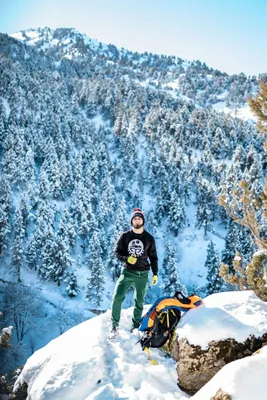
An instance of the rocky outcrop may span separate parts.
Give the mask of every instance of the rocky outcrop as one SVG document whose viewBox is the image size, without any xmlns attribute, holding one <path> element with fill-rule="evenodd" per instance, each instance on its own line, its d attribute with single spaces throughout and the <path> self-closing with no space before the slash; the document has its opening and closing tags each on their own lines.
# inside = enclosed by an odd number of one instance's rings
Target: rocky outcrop
<svg viewBox="0 0 267 400">
<path fill-rule="evenodd" d="M 13 392 L 13 388 L 14 382 L 7 382 L 6 380 L 6 376 L 2 376 L 0 379 L 0 400 L 26 400 L 27 398 L 27 389 L 28 387 L 26 383 L 24 383 L 20 386 L 16 392 L 16 393 Z"/>
<path fill-rule="evenodd" d="M 28 388 L 27 384 L 24 382 L 13 395 L 14 396 L 10 398 L 13 400 L 26 400 L 28 396 L 27 390 Z"/>
<path fill-rule="evenodd" d="M 172 351 L 172 356 L 177 362 L 178 384 L 181 389 L 191 395 L 195 394 L 200 389 L 225 365 L 233 361 L 249 356 L 262 347 L 267 344 L 267 333 L 261 337 L 257 338 L 253 336 L 249 337 L 244 343 L 240 343 L 233 339 L 229 339 L 218 341 L 210 341 L 207 348 L 203 349 L 199 346 L 190 344 L 185 338 L 178 339 L 173 346 Z"/>
</svg>

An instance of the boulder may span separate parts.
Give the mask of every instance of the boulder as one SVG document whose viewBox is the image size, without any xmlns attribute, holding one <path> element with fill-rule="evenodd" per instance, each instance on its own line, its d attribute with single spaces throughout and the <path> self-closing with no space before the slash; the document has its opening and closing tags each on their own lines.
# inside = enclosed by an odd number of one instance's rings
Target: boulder
<svg viewBox="0 0 267 400">
<path fill-rule="evenodd" d="M 190 344 L 186 338 L 177 339 L 172 348 L 172 356 L 177 362 L 178 385 L 182 390 L 191 395 L 195 394 L 200 389 L 225 365 L 233 361 L 252 355 L 253 353 L 267 344 L 267 332 L 260 337 L 250 336 L 242 343 L 238 342 L 234 339 L 231 338 L 223 340 L 209 342 L 207 348 L 200 347 L 202 346 Z"/>
</svg>

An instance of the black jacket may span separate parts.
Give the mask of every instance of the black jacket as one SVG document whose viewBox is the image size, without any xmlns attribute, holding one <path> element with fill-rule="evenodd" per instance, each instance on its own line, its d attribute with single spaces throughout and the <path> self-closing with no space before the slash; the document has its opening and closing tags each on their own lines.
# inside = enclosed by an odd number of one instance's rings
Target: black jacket
<svg viewBox="0 0 267 400">
<path fill-rule="evenodd" d="M 154 275 L 157 275 L 158 271 L 158 259 L 155 245 L 155 241 L 152 235 L 145 230 L 140 235 L 132 231 L 134 230 L 129 230 L 129 231 L 122 233 L 118 241 L 116 246 L 115 253 L 116 257 L 121 261 L 125 262 L 125 266 L 130 270 L 135 271 L 145 271 L 150 269 L 150 265 L 148 259 L 150 260 L 152 270 Z M 127 260 L 130 255 L 135 255 L 137 262 L 133 265 L 128 263 Z"/>
</svg>

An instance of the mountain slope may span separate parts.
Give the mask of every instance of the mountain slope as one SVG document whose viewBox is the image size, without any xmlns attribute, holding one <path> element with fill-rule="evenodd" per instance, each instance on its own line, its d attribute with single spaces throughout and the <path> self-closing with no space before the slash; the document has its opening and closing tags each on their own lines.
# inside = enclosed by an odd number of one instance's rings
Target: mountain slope
<svg viewBox="0 0 267 400">
<path fill-rule="evenodd" d="M 202 106 L 211 105 L 225 101 L 226 105 L 237 108 L 246 103 L 246 98 L 254 93 L 258 86 L 256 77 L 248 77 L 242 73 L 231 76 L 208 67 L 199 61 L 190 62 L 174 56 L 157 55 L 145 52 L 141 54 L 118 48 L 111 44 L 107 45 L 93 39 L 70 28 L 61 28 L 54 30 L 47 28 L 42 28 L 26 30 L 10 36 L 38 49 L 42 55 L 52 56 L 58 65 L 62 59 L 69 59 L 79 61 L 85 65 L 90 77 L 90 60 L 97 60 L 99 64 L 99 70 L 106 75 L 114 74 L 118 64 L 124 70 L 123 74 L 142 83 L 145 83 L 158 88 L 165 88 L 172 93 L 185 96 Z"/>
<path fill-rule="evenodd" d="M 237 249 L 242 249 L 244 260 L 248 260 L 255 248 L 248 231 L 231 223 L 217 202 L 218 193 L 224 189 L 230 194 L 242 178 L 246 178 L 258 191 L 266 166 L 263 159 L 262 139 L 258 137 L 253 124 L 215 111 L 210 107 L 202 107 L 193 100 L 204 94 L 208 103 L 234 81 L 237 93 L 243 93 L 243 82 L 248 83 L 249 78 L 231 77 L 209 69 L 199 62 L 187 64 L 176 59 L 148 54 L 140 55 L 120 50 L 118 60 L 110 49 L 88 41 L 80 52 L 78 44 L 86 39 L 69 29 L 52 31 L 46 30 L 30 30 L 25 40 L 19 41 L 6 35 L 0 35 L 1 56 L 0 61 L 0 195 L 1 213 L 0 236 L 1 290 L 0 305 L 5 314 L 5 326 L 12 325 L 18 315 L 11 312 L 8 304 L 24 297 L 19 290 L 27 288 L 27 295 L 43 299 L 38 307 L 39 317 L 33 312 L 30 332 L 22 339 L 27 353 L 43 344 L 51 333 L 55 336 L 75 323 L 73 314 L 77 313 L 80 321 L 91 315 L 90 310 L 100 310 L 109 308 L 114 286 L 122 265 L 114 258 L 114 246 L 121 231 L 129 228 L 129 215 L 135 206 L 143 207 L 146 217 L 146 229 L 155 236 L 159 255 L 160 286 L 148 289 L 146 303 L 172 290 L 167 279 L 172 262 L 167 256 L 168 241 L 173 246 L 178 276 L 188 291 L 207 292 L 207 245 L 213 239 L 219 260 L 231 263 Z M 164 84 L 174 81 L 179 75 L 179 89 L 167 90 Z M 20 350 L 21 345 L 14 334 L 13 344 Z M 55 310 L 60 310 L 59 322 L 54 317 Z M 123 306 L 131 304 L 132 292 Z M 53 304 L 49 310 L 43 296 Z M 31 289 L 38 287 L 38 296 Z M 185 98 L 186 86 L 191 88 Z M 205 82 L 202 91 L 201 74 Z M 23 362 L 26 355 L 19 353 Z M 42 336 L 38 331 L 49 332 Z M 217 272 L 218 262 L 214 267 Z"/>
<path fill-rule="evenodd" d="M 33 400 L 43 399 L 64 400 L 122 399 L 135 400 L 168 400 L 177 399 L 184 400 L 189 397 L 177 388 L 177 380 L 176 367 L 174 360 L 164 357 L 164 352 L 158 349 L 151 349 L 152 356 L 159 364 L 154 366 L 149 362 L 138 341 L 139 337 L 138 333 L 130 334 L 131 320 L 133 309 L 123 310 L 118 340 L 109 341 L 108 337 L 110 326 L 110 311 L 83 323 L 73 328 L 38 351 L 30 357 L 16 383 L 15 389 L 25 381 L 28 385 L 28 396 Z M 248 334 L 258 336 L 266 332 L 266 304 L 257 298 L 251 291 L 246 292 L 233 292 L 213 295 L 204 299 L 204 305 L 189 311 L 182 316 L 177 328 L 178 336 L 181 331 L 183 337 L 187 338 L 183 328 L 187 326 L 190 339 L 194 343 L 202 344 L 202 349 L 206 346 L 214 332 L 217 340 L 231 338 L 245 340 Z M 232 400 L 265 400 L 265 392 L 264 388 L 267 372 L 265 366 L 267 355 L 266 346 L 260 354 L 230 363 L 226 366 L 205 386 L 191 399 L 206 400 L 212 397 L 221 387 L 232 396 Z M 222 312 L 227 326 L 223 331 L 220 329 L 222 322 Z M 212 332 L 206 321 L 212 316 Z M 250 309 L 255 310 L 252 318 Z"/>
</svg>

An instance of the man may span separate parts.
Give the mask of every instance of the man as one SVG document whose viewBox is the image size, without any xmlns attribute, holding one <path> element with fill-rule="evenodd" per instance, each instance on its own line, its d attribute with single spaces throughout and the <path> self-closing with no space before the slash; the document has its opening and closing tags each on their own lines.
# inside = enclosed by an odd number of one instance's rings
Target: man
<svg viewBox="0 0 267 400">
<path fill-rule="evenodd" d="M 131 216 L 131 220 L 132 229 L 121 234 L 116 246 L 115 253 L 116 257 L 124 263 L 124 269 L 118 280 L 114 291 L 112 303 L 112 326 L 110 338 L 115 337 L 118 333 L 118 329 L 120 318 L 122 303 L 129 288 L 134 284 L 134 308 L 131 331 L 139 327 L 139 323 L 142 316 L 144 300 L 148 281 L 148 275 L 151 264 L 153 274 L 152 281 L 152 285 L 156 285 L 158 281 L 158 260 L 154 238 L 144 228 L 145 219 L 144 214 L 139 208 L 135 208 Z M 148 260 L 150 260 L 150 265 Z"/>
</svg>

